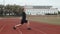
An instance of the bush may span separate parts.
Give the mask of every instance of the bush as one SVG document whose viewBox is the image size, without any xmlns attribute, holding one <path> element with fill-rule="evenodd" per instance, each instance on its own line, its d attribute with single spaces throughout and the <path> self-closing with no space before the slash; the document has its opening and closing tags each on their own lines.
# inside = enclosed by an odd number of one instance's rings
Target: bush
<svg viewBox="0 0 60 34">
<path fill-rule="evenodd" d="M 44 15 L 57 15 L 57 13 L 51 14 L 53 13 L 47 13 Z"/>
<path fill-rule="evenodd" d="M 58 11 L 58 14 L 60 14 L 60 11 Z"/>
</svg>

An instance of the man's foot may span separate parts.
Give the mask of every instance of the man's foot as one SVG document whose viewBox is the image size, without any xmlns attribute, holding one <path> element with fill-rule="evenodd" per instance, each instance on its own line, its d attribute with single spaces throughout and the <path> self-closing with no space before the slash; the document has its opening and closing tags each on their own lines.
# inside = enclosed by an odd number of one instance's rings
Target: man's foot
<svg viewBox="0 0 60 34">
<path fill-rule="evenodd" d="M 16 27 L 13 27 L 14 30 L 16 30 Z"/>
<path fill-rule="evenodd" d="M 31 30 L 31 28 L 26 28 L 29 30 Z"/>
</svg>

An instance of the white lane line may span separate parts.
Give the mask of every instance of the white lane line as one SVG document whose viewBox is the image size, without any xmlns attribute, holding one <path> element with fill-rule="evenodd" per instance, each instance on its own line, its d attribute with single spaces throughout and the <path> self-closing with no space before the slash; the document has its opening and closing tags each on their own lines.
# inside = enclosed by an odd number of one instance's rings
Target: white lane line
<svg viewBox="0 0 60 34">
<path fill-rule="evenodd" d="M 19 33 L 22 34 L 22 31 L 18 28 Z"/>
<path fill-rule="evenodd" d="M 33 29 L 34 30 L 40 32 L 44 34 L 48 34 L 38 29 L 32 27 Z"/>
<path fill-rule="evenodd" d="M 4 19 L 2 18 L 0 18 L 0 19 Z"/>
<path fill-rule="evenodd" d="M 0 32 L 3 30 L 6 25 L 5 25 L 0 28 Z"/>
</svg>

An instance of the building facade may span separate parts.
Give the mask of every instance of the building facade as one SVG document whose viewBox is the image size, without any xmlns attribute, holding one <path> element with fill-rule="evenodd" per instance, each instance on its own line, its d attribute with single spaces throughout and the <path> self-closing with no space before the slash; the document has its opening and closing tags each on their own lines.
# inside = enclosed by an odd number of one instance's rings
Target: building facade
<svg viewBox="0 0 60 34">
<path fill-rule="evenodd" d="M 52 8 L 52 6 L 24 6 L 26 14 L 29 15 L 44 15 L 48 13 L 53 14 L 55 13 L 58 14 L 58 9 L 56 8 Z"/>
</svg>

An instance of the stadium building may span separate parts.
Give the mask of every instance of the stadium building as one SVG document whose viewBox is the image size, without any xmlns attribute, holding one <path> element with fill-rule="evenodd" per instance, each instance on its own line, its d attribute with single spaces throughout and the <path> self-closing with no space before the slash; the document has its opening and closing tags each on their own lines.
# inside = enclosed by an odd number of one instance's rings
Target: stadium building
<svg viewBox="0 0 60 34">
<path fill-rule="evenodd" d="M 26 14 L 29 15 L 44 15 L 49 13 L 50 14 L 58 14 L 58 9 L 56 8 L 51 7 L 53 6 L 24 6 Z"/>
</svg>

